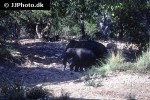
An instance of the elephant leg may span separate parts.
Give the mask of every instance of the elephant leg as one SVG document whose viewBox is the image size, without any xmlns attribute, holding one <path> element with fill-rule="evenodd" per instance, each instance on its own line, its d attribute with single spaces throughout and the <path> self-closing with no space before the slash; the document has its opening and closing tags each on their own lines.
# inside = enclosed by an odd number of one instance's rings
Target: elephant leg
<svg viewBox="0 0 150 100">
<path fill-rule="evenodd" d="M 82 66 L 81 68 L 80 66 L 80 71 L 83 72 L 84 71 Z"/>
<path fill-rule="evenodd" d="M 75 66 L 75 72 L 78 72 L 79 71 L 79 67 L 77 66 Z"/>
<path fill-rule="evenodd" d="M 64 70 L 66 69 L 67 58 L 68 58 L 66 54 L 63 60 Z"/>
<path fill-rule="evenodd" d="M 73 71 L 74 69 L 75 64 L 72 60 L 72 63 L 70 65 L 70 71 Z"/>
</svg>

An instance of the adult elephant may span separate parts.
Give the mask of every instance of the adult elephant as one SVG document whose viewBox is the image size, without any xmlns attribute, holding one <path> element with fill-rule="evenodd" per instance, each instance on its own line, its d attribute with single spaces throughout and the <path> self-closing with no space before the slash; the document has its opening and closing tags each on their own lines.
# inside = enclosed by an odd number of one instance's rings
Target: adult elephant
<svg viewBox="0 0 150 100">
<path fill-rule="evenodd" d="M 90 50 L 93 51 L 93 52 L 96 56 L 96 58 L 99 58 L 97 59 L 102 58 L 106 57 L 107 53 L 108 54 L 107 48 L 102 44 L 95 41 L 89 40 L 75 41 L 77 40 L 71 40 L 67 46 L 66 47 L 65 52 L 66 52 L 68 48 L 85 48 Z"/>
<path fill-rule="evenodd" d="M 95 56 L 96 59 L 100 59 L 101 61 L 105 61 L 104 60 L 106 57 L 108 53 L 107 48 L 102 44 L 95 41 L 89 40 L 75 41 L 77 40 L 71 40 L 67 46 L 66 47 L 64 54 L 66 55 L 68 49 L 71 48 L 80 48 L 84 49 L 91 50 Z M 64 67 L 65 65 L 66 67 L 65 62 L 67 62 L 67 58 L 65 55 L 63 61 Z M 74 61 L 73 64 L 75 62 L 76 67 L 77 66 L 76 61 Z M 79 64 L 78 66 L 80 66 Z"/>
</svg>

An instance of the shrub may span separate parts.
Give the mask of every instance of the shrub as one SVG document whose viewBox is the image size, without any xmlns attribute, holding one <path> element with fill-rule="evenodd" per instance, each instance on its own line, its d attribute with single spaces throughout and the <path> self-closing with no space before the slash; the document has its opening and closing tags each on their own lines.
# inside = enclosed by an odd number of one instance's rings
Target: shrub
<svg viewBox="0 0 150 100">
<path fill-rule="evenodd" d="M 11 52 L 7 49 L 5 48 L 1 48 L 0 51 L 0 55 L 3 59 L 4 58 L 10 59 L 12 57 Z"/>
<path fill-rule="evenodd" d="M 150 46 L 149 46 L 146 51 L 142 53 L 142 55 L 138 57 L 135 63 L 127 62 L 125 62 L 125 58 L 123 56 L 121 52 L 117 52 L 116 56 L 114 53 L 110 53 L 110 57 L 107 59 L 106 64 L 105 64 L 100 61 L 98 63 L 96 66 L 97 67 L 94 67 L 88 71 L 88 74 L 91 75 L 95 74 L 96 75 L 106 76 L 107 74 L 111 72 L 122 71 L 128 71 L 126 70 L 134 71 L 145 72 L 150 71 Z"/>
<path fill-rule="evenodd" d="M 109 70 L 114 71 L 120 70 L 120 71 L 124 70 L 124 62 L 125 58 L 123 56 L 121 52 L 118 52 L 116 55 L 116 57 L 114 53 L 111 53 L 111 56 L 108 60 L 106 65 L 103 65 L 109 67 Z"/>
<path fill-rule="evenodd" d="M 30 91 L 27 92 L 27 98 L 32 99 L 36 99 L 45 98 L 49 96 L 50 94 L 52 97 L 52 93 L 49 93 L 48 90 L 41 88 L 43 87 L 38 87 L 36 86 L 32 88 L 31 87 Z"/>
<path fill-rule="evenodd" d="M 103 86 L 102 83 L 102 81 L 101 80 L 97 80 L 91 79 L 93 80 L 89 80 L 84 83 L 88 86 L 99 87 Z"/>
<path fill-rule="evenodd" d="M 37 87 L 37 86 L 27 89 L 29 88 L 25 87 L 21 81 L 11 81 L 8 79 L 2 76 L 2 80 L 0 81 L 3 81 L 3 84 L 1 88 L 1 93 L 5 98 L 7 100 L 35 100 L 40 99 L 44 100 L 42 99 L 51 100 L 49 99 L 47 98 L 53 98 L 53 94 L 47 90 L 42 88 L 43 87 Z"/>
<path fill-rule="evenodd" d="M 117 52 L 117 54 L 115 54 L 112 52 L 111 54 L 110 52 L 110 57 L 107 59 L 106 64 L 105 64 L 100 61 L 98 63 L 96 66 L 97 67 L 94 67 L 90 70 L 87 72 L 91 75 L 95 74 L 98 75 L 105 76 L 109 73 L 112 72 L 116 71 L 114 72 L 119 71 L 124 71 L 129 69 L 130 67 L 131 69 L 131 63 L 124 62 L 125 58 L 123 56 L 121 52 Z"/>
<path fill-rule="evenodd" d="M 93 33 L 97 32 L 97 28 L 95 24 L 85 21 L 85 31 L 87 34 L 88 35 L 91 37 L 92 37 Z"/>
<path fill-rule="evenodd" d="M 2 92 L 7 99 L 8 100 L 26 100 L 25 95 L 25 91 L 24 87 L 21 82 L 17 81 L 16 82 L 12 82 L 6 79 L 4 79 L 8 82 L 4 82 L 4 86 L 2 88 Z"/>
<path fill-rule="evenodd" d="M 8 48 L 4 47 L 6 48 L 0 48 L 0 61 L 1 59 L 0 65 L 7 67 L 14 67 L 20 65 L 21 65 L 22 61 L 23 61 L 23 57 L 18 56 L 18 55 L 15 50 L 11 49 L 12 48 Z"/>
<path fill-rule="evenodd" d="M 107 67 L 100 67 L 96 68 L 98 67 L 94 67 L 87 72 L 89 75 L 97 75 L 106 76 L 107 69 L 105 68 Z"/>
<path fill-rule="evenodd" d="M 145 71 L 143 72 L 147 71 L 150 71 L 150 45 L 145 53 L 144 51 L 142 54 L 142 55 L 137 58 L 137 62 L 135 64 L 136 69 L 139 71 Z"/>
</svg>

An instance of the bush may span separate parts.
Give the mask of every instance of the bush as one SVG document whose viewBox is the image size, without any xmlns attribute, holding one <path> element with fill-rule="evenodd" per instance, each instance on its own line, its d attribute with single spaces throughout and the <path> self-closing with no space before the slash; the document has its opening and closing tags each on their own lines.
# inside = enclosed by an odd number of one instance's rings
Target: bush
<svg viewBox="0 0 150 100">
<path fill-rule="evenodd" d="M 4 48 L 0 48 L 0 54 L 1 58 L 7 58 L 8 59 L 12 57 L 11 53 L 8 49 Z"/>
<path fill-rule="evenodd" d="M 147 28 L 147 24 L 149 23 L 148 17 L 150 13 L 149 8 L 146 3 L 146 1 L 144 4 L 140 3 L 135 3 L 135 1 L 131 2 L 126 2 L 126 3 L 115 8 L 113 13 L 114 13 L 112 26 L 111 28 L 112 32 L 111 31 L 111 36 L 115 36 L 114 37 L 119 39 L 119 40 L 131 43 L 137 44 L 140 47 L 138 48 L 144 49 L 146 45 L 149 41 L 149 33 Z M 141 16 L 146 16 L 145 19 Z M 143 21 L 146 20 L 147 20 L 147 22 Z M 134 5 L 135 7 L 132 6 Z M 143 13 L 144 12 L 146 13 Z"/>
<path fill-rule="evenodd" d="M 126 71 L 128 70 L 136 72 L 136 71 L 141 72 L 146 72 L 150 71 L 150 46 L 149 48 L 148 46 L 147 51 L 143 52 L 142 55 L 137 58 L 136 62 L 133 63 L 129 62 L 125 62 L 125 58 L 123 56 L 121 52 L 117 52 L 116 56 L 114 53 L 110 53 L 110 57 L 107 59 L 106 64 L 100 62 L 102 61 L 99 61 L 97 65 L 88 71 L 88 74 L 91 75 L 97 75 L 106 76 L 108 73 L 120 71 Z"/>
<path fill-rule="evenodd" d="M 124 70 L 123 65 L 124 67 L 124 60 L 125 60 L 121 52 L 118 52 L 116 55 L 116 57 L 114 53 L 111 53 L 111 57 L 108 59 L 107 64 L 103 65 L 110 68 L 109 69 L 109 70 L 114 71 L 121 70 L 119 71 Z"/>
<path fill-rule="evenodd" d="M 23 57 L 18 56 L 15 50 L 12 50 L 14 49 L 3 47 L 5 48 L 0 48 L 0 62 L 1 60 L 0 65 L 3 66 L 8 67 L 12 67 L 16 66 L 21 65 L 22 61 L 23 61 Z"/>
<path fill-rule="evenodd" d="M 103 81 L 99 80 L 91 79 L 93 80 L 89 80 L 84 83 L 88 86 L 99 87 L 103 86 L 102 83 L 102 82 Z"/>
<path fill-rule="evenodd" d="M 45 89 L 41 86 L 36 86 L 31 88 L 25 87 L 21 81 L 11 81 L 8 79 L 2 76 L 0 79 L 0 82 L 1 80 L 3 84 L 1 88 L 0 86 L 0 95 L 4 97 L 4 99 L 2 100 L 70 100 L 69 93 L 65 92 L 64 91 L 63 89 L 61 92 L 61 96 L 57 97 L 54 97 L 53 93 L 51 92 L 53 91 L 47 91 L 49 90 Z M 0 98 L 1 100 L 1 96 Z"/>
<path fill-rule="evenodd" d="M 122 54 L 121 52 L 117 52 L 117 54 L 111 53 L 110 52 L 110 57 L 107 59 L 106 64 L 102 63 L 102 65 L 100 60 L 97 65 L 95 66 L 97 67 L 94 67 L 90 70 L 87 72 L 91 75 L 95 74 L 98 75 L 105 76 L 109 73 L 112 72 L 121 71 L 125 71 L 131 68 L 132 66 L 132 64 L 130 63 L 125 62 L 124 63 L 125 59 Z"/>
<path fill-rule="evenodd" d="M 21 82 L 17 81 L 16 82 L 12 82 L 5 78 L 2 78 L 5 80 L 4 85 L 2 88 L 2 92 L 7 99 L 8 100 L 26 100 L 25 95 L 25 91 L 24 87 Z"/>
<path fill-rule="evenodd" d="M 33 100 L 49 98 L 53 98 L 53 94 L 47 90 L 42 88 L 43 87 L 37 87 L 37 86 L 30 88 L 25 87 L 21 81 L 11 81 L 3 76 L 0 78 L 2 82 L 3 83 L 1 89 L 0 87 L 1 91 L 0 90 L 1 94 L 2 95 L 6 98 L 3 100 L 7 99 L 5 100 Z"/>
<path fill-rule="evenodd" d="M 105 68 L 107 67 L 97 67 L 99 68 L 95 67 L 91 67 L 93 68 L 91 69 L 87 72 L 89 75 L 97 75 L 106 76 L 107 69 Z"/>
<path fill-rule="evenodd" d="M 150 71 L 150 47 L 148 47 L 147 51 L 142 53 L 142 54 L 138 59 L 137 57 L 137 62 L 135 64 L 136 69 L 139 71 L 145 71 L 143 72 L 148 71 Z"/>
<path fill-rule="evenodd" d="M 49 93 L 48 90 L 41 88 L 43 87 L 38 87 L 36 86 L 32 88 L 27 92 L 27 98 L 32 99 L 36 99 L 34 100 L 41 98 L 43 99 L 44 98 L 48 97 L 50 94 L 52 97 L 52 93 Z"/>
<path fill-rule="evenodd" d="M 85 21 L 85 31 L 87 34 L 88 35 L 91 37 L 93 36 L 93 33 L 97 32 L 97 28 L 95 24 Z"/>
</svg>

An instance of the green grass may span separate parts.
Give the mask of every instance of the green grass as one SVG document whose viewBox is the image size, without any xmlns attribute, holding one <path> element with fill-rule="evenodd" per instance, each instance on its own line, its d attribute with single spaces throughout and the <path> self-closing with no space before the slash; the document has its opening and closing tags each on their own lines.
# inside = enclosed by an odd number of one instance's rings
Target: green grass
<svg viewBox="0 0 150 100">
<path fill-rule="evenodd" d="M 141 72 L 142 71 L 143 72 L 144 71 L 145 72 L 150 71 L 150 45 L 145 53 L 144 51 L 142 54 L 142 55 L 137 58 L 137 62 L 135 64 L 136 69 Z"/>
<path fill-rule="evenodd" d="M 91 79 L 93 80 L 89 80 L 85 82 L 85 85 L 90 86 L 97 87 L 101 87 L 102 85 L 103 87 L 102 82 L 101 80 L 97 80 Z"/>
<path fill-rule="evenodd" d="M 116 56 L 115 55 L 114 53 L 111 53 L 111 55 L 109 59 L 108 57 L 107 64 L 104 64 L 104 68 L 105 66 L 108 70 L 109 71 L 113 71 L 122 70 L 122 67 L 124 70 L 124 59 L 125 61 L 124 57 L 123 57 L 121 52 L 118 52 Z"/>
<path fill-rule="evenodd" d="M 126 70 L 126 68 L 124 60 L 125 60 L 124 57 L 123 57 L 121 52 L 118 52 L 116 56 L 115 55 L 114 53 L 111 53 L 109 58 L 108 58 L 106 62 L 108 63 L 104 64 L 105 63 L 99 64 L 100 63 L 101 63 L 99 60 L 98 64 L 95 66 L 97 67 L 94 67 L 90 70 L 87 72 L 92 75 L 93 74 L 104 76 L 108 74 L 109 73 L 116 71 L 122 71 Z"/>
<path fill-rule="evenodd" d="M 115 54 L 111 52 L 110 55 L 106 61 L 108 63 L 103 64 L 105 63 L 101 63 L 101 61 L 99 61 L 97 65 L 88 71 L 88 74 L 91 75 L 98 75 L 105 76 L 110 73 L 117 72 L 126 71 L 128 70 L 136 72 L 144 72 L 142 71 L 146 72 L 150 71 L 150 47 L 148 47 L 147 51 L 143 52 L 141 56 L 138 57 L 136 62 L 133 63 L 129 62 L 125 62 L 125 58 L 124 58 L 122 53 L 121 52 L 117 52 L 116 56 Z M 99 64 L 100 62 L 101 64 Z"/>
</svg>

